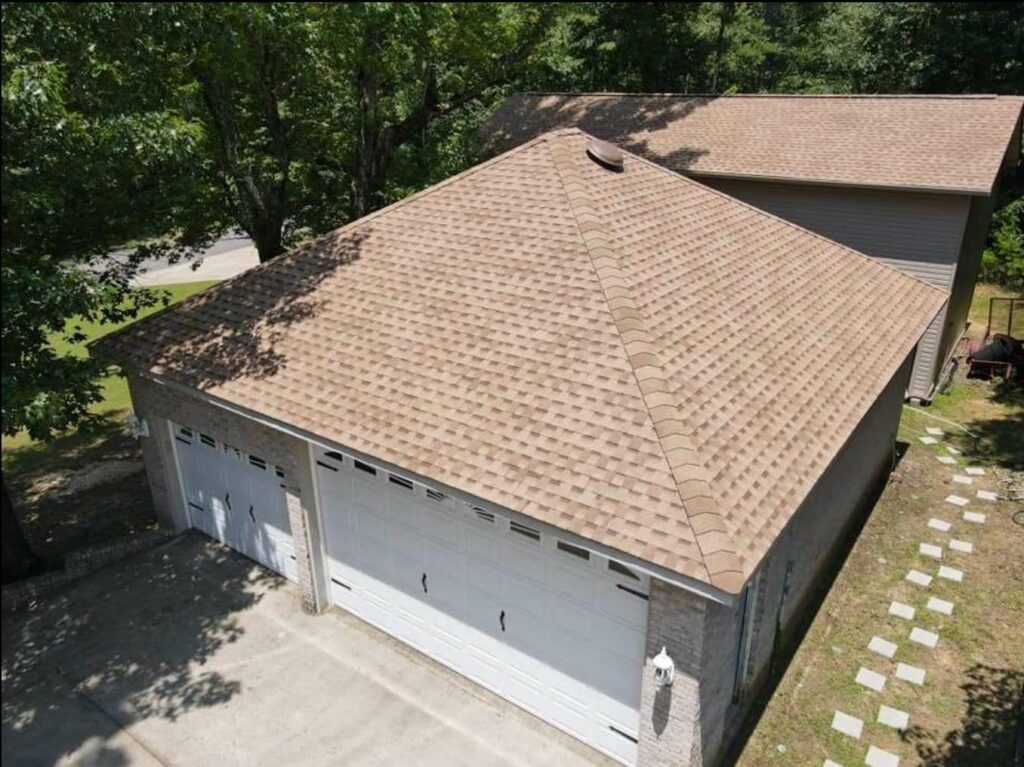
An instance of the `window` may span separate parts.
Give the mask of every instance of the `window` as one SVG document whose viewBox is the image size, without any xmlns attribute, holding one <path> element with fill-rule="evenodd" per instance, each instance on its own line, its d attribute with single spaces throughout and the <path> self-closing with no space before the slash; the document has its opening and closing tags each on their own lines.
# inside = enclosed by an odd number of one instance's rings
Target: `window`
<svg viewBox="0 0 1024 767">
<path fill-rule="evenodd" d="M 206 434 L 200 432 L 200 439 L 203 444 L 210 447 L 216 447 L 216 442 L 214 438 Z"/>
<path fill-rule="evenodd" d="M 478 507 L 473 506 L 473 510 L 478 518 L 483 521 L 490 523 L 494 523 L 495 517 L 493 513 L 489 512 Z"/>
<path fill-rule="evenodd" d="M 425 490 L 427 497 L 433 500 L 438 501 L 443 501 L 446 499 L 446 495 L 433 489 L 427 488 Z"/>
<path fill-rule="evenodd" d="M 513 521 L 514 522 L 510 522 L 510 530 L 525 537 L 536 541 L 540 541 L 540 532 L 537 530 Z"/>
<path fill-rule="evenodd" d="M 179 433 L 184 436 L 191 438 L 193 436 L 193 432 L 190 428 L 186 427 L 179 427 Z"/>
<path fill-rule="evenodd" d="M 620 575 L 628 577 L 634 580 L 640 580 L 639 576 L 629 568 L 613 560 L 608 560 L 608 569 Z"/>
<path fill-rule="evenodd" d="M 285 474 L 284 470 L 280 467 L 275 466 L 275 475 L 279 478 L 284 478 Z"/>
<path fill-rule="evenodd" d="M 267 466 L 266 462 L 261 458 L 257 456 L 253 455 L 249 455 L 249 463 L 253 466 L 262 470 L 266 470 Z"/>
<path fill-rule="evenodd" d="M 324 456 L 340 463 L 344 462 L 343 461 L 343 455 L 336 451 L 325 451 Z"/>
<path fill-rule="evenodd" d="M 374 467 L 359 460 L 354 460 L 354 467 L 359 470 L 369 474 L 373 476 L 377 476 L 377 469 Z"/>
<path fill-rule="evenodd" d="M 585 549 L 567 543 L 563 541 L 557 541 L 557 548 L 562 551 L 577 557 L 586 561 L 590 559 L 590 552 Z"/>
<path fill-rule="evenodd" d="M 739 624 L 738 639 L 736 648 L 735 671 L 733 683 L 733 703 L 740 702 L 746 687 L 746 673 L 749 663 L 753 635 L 754 619 L 754 612 L 757 600 L 757 581 L 753 580 L 744 589 L 742 597 L 742 603 L 739 615 Z"/>
<path fill-rule="evenodd" d="M 413 490 L 413 484 L 410 480 L 393 474 L 389 474 L 389 482 L 399 486 L 408 490 Z"/>
</svg>

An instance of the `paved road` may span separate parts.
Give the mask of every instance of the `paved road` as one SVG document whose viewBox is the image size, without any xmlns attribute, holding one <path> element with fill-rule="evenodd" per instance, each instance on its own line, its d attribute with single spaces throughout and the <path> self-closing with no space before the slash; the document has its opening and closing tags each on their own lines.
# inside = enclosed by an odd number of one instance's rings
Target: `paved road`
<svg viewBox="0 0 1024 767">
<path fill-rule="evenodd" d="M 171 264 L 167 258 L 154 258 L 142 262 L 136 283 L 146 286 L 154 286 L 197 281 L 227 279 L 243 272 L 259 263 L 258 254 L 251 240 L 242 235 L 225 235 L 192 261 Z M 125 250 L 110 254 L 113 259 L 123 261 L 128 258 L 130 251 Z"/>
<path fill-rule="evenodd" d="M 77 585 L 47 599 L 38 610 L 3 615 L 2 758 L 9 765 L 105 765 L 154 767 L 158 765 L 344 765 L 352 767 L 544 767 L 608 767 L 609 760 L 338 610 L 312 617 L 300 609 L 298 588 L 194 532 L 173 542 L 84 578 Z"/>
</svg>

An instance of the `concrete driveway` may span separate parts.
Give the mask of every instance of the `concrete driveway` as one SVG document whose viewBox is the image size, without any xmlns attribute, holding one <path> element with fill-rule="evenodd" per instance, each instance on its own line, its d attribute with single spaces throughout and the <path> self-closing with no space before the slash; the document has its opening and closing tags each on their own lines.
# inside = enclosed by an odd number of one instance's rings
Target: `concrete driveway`
<svg viewBox="0 0 1024 767">
<path fill-rule="evenodd" d="M 576 767 L 612 764 L 596 753 L 336 609 L 318 618 L 301 612 L 297 588 L 194 532 L 154 550 L 90 576 L 32 611 L 3 616 L 3 689 L 2 758 L 10 765 L 403 765 L 473 765 L 554 765 Z"/>
</svg>

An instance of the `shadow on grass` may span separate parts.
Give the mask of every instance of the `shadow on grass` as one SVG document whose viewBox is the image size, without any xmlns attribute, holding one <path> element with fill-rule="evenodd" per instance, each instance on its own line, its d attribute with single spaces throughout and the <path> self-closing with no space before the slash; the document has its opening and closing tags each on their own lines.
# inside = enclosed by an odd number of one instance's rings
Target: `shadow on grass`
<svg viewBox="0 0 1024 767">
<path fill-rule="evenodd" d="M 3 615 L 3 705 L 2 744 L 3 762 L 12 764 L 92 763 L 118 765 L 130 761 L 120 729 L 140 721 L 156 718 L 173 721 L 194 710 L 223 705 L 241 691 L 241 681 L 203 667 L 222 648 L 238 641 L 245 632 L 238 617 L 284 581 L 197 533 L 189 533 L 174 542 L 104 570 L 45 600 L 38 608 Z"/>
<path fill-rule="evenodd" d="M 903 735 L 903 740 L 915 748 L 922 767 L 988 767 L 1013 764 L 1022 690 L 1024 686 L 1024 671 L 1014 669 L 998 668 L 977 664 L 968 669 L 960 688 L 966 693 L 967 712 L 959 728 L 940 738 L 921 727 L 911 727 Z"/>
</svg>

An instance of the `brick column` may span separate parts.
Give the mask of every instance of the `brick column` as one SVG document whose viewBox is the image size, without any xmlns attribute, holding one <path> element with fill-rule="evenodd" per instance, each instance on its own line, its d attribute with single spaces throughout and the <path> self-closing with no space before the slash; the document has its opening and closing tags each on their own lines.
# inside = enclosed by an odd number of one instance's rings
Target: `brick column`
<svg viewBox="0 0 1024 767">
<path fill-rule="evenodd" d="M 293 473 L 289 476 L 286 497 L 303 605 L 306 611 L 315 614 L 323 613 L 330 605 L 329 592 L 323 553 L 322 534 L 316 489 L 313 474 L 314 468 L 310 459 L 309 445 L 304 441 L 290 440 L 293 457 Z"/>
</svg>

